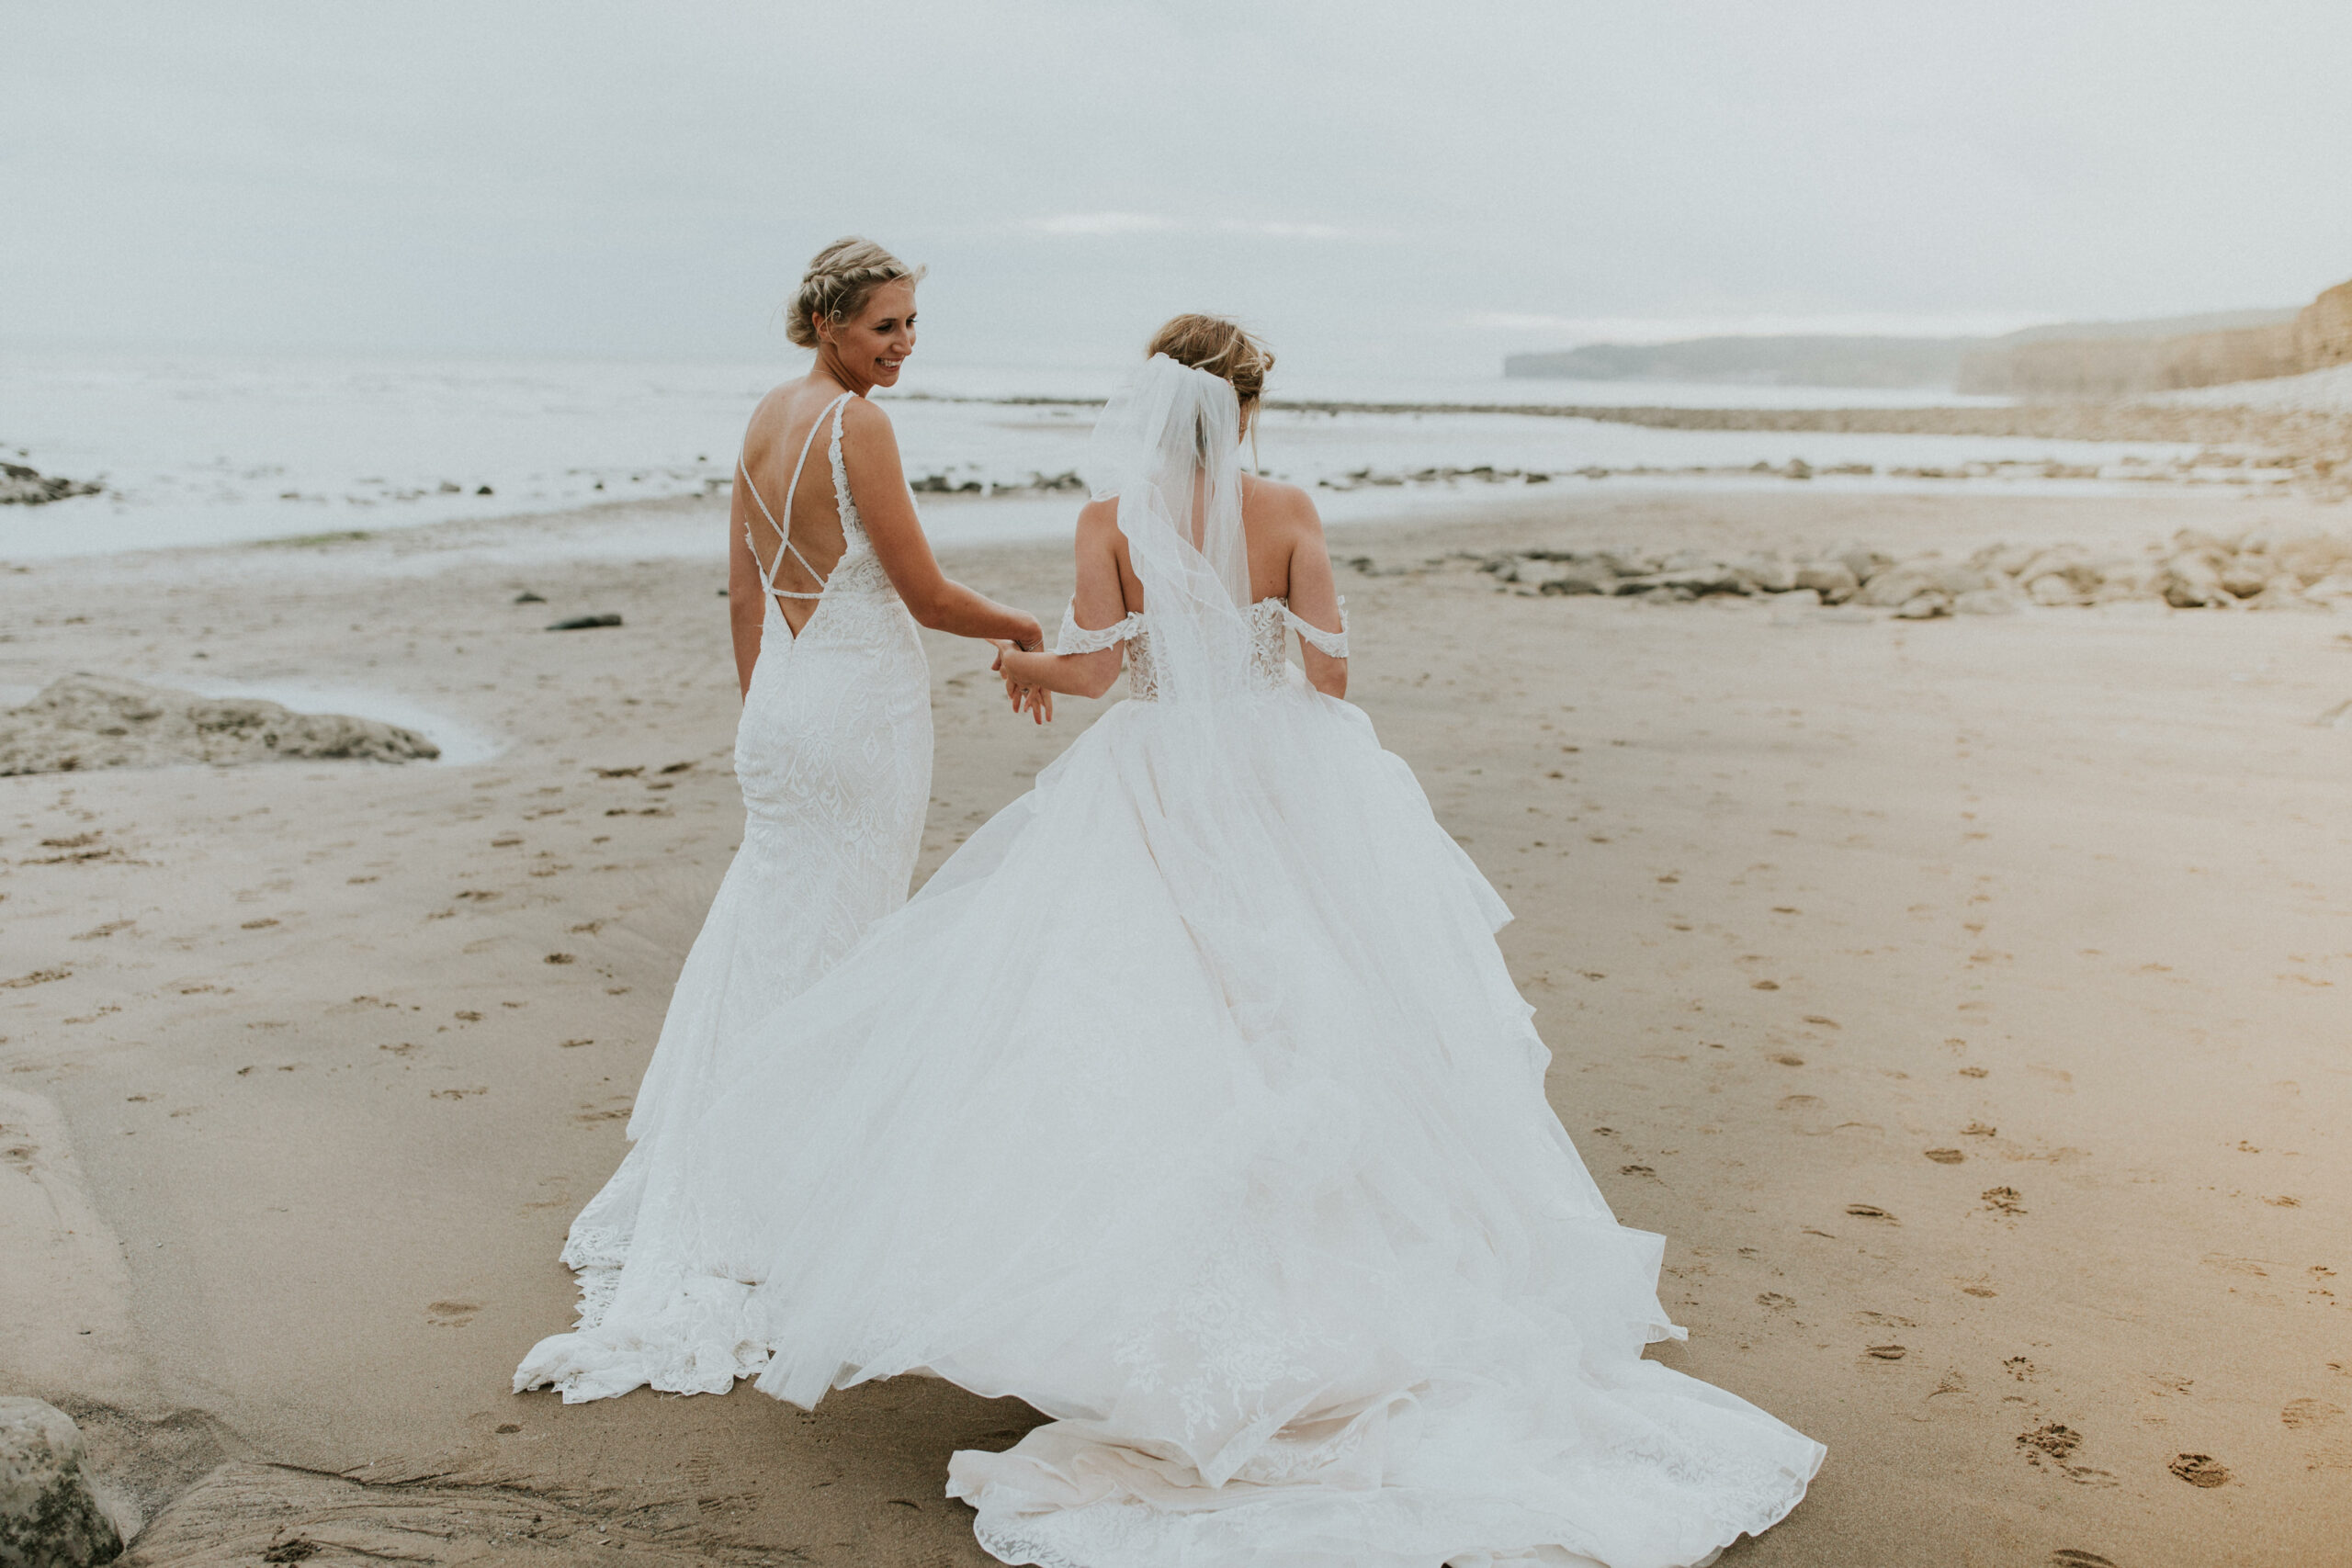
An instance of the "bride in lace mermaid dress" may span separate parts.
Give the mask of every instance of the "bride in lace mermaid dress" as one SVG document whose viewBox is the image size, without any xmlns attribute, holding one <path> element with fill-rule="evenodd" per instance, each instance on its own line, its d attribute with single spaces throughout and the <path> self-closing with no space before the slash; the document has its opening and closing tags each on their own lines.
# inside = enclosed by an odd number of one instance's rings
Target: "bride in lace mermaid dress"
<svg viewBox="0 0 2352 1568">
<path fill-rule="evenodd" d="M 670 1221 L 657 1177 L 662 1156 L 748 1064 L 752 1027 L 830 969 L 870 925 L 905 903 L 928 805 L 933 748 L 929 671 L 910 603 L 922 605 L 925 623 L 971 636 L 1009 636 L 1042 646 L 1035 622 L 943 578 L 922 539 L 885 416 L 862 399 L 870 386 L 892 384 L 913 343 L 915 273 L 875 245 L 844 240 L 814 259 L 795 304 L 796 339 L 819 351 L 809 377 L 772 392 L 753 418 L 738 470 L 729 589 L 743 700 L 734 759 L 747 812 L 743 838 L 683 968 L 627 1129 L 633 1145 L 616 1173 L 572 1223 L 561 1257 L 580 1275 L 582 1326 L 600 1322 L 637 1236 Z M 779 459 L 791 464 L 771 510 L 753 468 L 774 472 Z M 802 485 L 820 442 L 824 483 Z M 669 1388 L 673 1370 L 649 1366 L 645 1380 Z M 877 526 L 870 530 L 856 497 L 864 491 Z M 835 557 L 821 571 L 810 557 Z"/>
<path fill-rule="evenodd" d="M 988 1396 L 1017 1395 L 1050 1418 L 1005 1451 L 955 1454 L 947 1490 L 974 1506 L 978 1542 L 1002 1562 L 1060 1568 L 1431 1568 L 1506 1562 L 1683 1568 L 1778 1520 L 1799 1501 L 1825 1450 L 1744 1400 L 1642 1358 L 1645 1344 L 1678 1336 L 1656 1294 L 1663 1238 L 1620 1227 L 1544 1098 L 1544 1051 L 1492 938 L 1509 913 L 1344 692 L 1347 625 L 1304 492 L 1238 476 L 1238 433 L 1267 357 L 1227 322 L 1174 334 L 1190 365 L 1155 356 L 1102 418 L 1089 468 L 1098 499 L 1079 524 L 1079 585 L 1056 657 L 1001 650 L 1009 684 L 1095 694 L 1125 667 L 1130 699 L 1113 707 L 831 973 L 752 1031 L 750 1067 L 661 1158 L 679 1221 L 631 1257 L 601 1324 L 536 1347 L 515 1381 L 587 1399 L 617 1390 L 650 1358 L 813 1407 L 829 1389 L 921 1371 Z"/>
</svg>

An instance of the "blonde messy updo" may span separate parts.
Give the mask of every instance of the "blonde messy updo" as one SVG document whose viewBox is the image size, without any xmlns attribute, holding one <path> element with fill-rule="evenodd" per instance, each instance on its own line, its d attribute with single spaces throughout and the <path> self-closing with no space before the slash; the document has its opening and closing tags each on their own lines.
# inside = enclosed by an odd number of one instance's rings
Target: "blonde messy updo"
<svg viewBox="0 0 2352 1568">
<path fill-rule="evenodd" d="M 885 248 L 860 236 L 847 236 L 825 247 L 810 261 L 791 303 L 786 326 L 788 340 L 801 347 L 814 350 L 820 344 L 814 322 L 819 316 L 837 326 L 857 315 L 878 287 L 896 281 L 920 282 L 928 269 L 910 266 Z"/>
<path fill-rule="evenodd" d="M 1275 356 L 1238 323 L 1227 318 L 1189 312 L 1171 319 L 1157 332 L 1147 351 L 1147 357 L 1164 354 L 1179 363 L 1218 376 L 1232 384 L 1241 408 L 1246 413 L 1261 397 L 1267 377 L 1275 362 Z"/>
</svg>

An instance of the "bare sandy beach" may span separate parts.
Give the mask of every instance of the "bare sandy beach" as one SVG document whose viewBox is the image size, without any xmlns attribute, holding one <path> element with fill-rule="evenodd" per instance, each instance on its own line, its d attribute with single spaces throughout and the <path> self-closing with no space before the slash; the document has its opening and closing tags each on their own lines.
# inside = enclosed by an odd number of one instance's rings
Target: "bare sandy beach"
<svg viewBox="0 0 2352 1568">
<path fill-rule="evenodd" d="M 1895 556 L 2060 541 L 2135 551 L 2183 529 L 2352 534 L 2352 511 L 2303 497 L 1717 494 L 1556 487 L 1516 510 L 1334 533 L 1357 645 L 1351 692 L 1518 914 L 1500 940 L 1555 1055 L 1549 1096 L 1623 1221 L 1668 1236 L 1665 1301 L 1692 1336 L 1660 1357 L 1757 1402 L 1829 1446 L 1829 1464 L 1790 1521 L 1724 1562 L 1807 1568 L 2313 1564 L 2344 1560 L 2352 1514 L 2352 840 L 2351 615 L 2174 611 L 2148 603 L 1939 618 L 1521 592 L 1477 568 L 1485 551 L 1634 545 L 1723 552 L 1855 540 Z M 709 533 L 711 558 L 566 558 L 563 516 L 357 540 L 58 561 L 0 573 L 0 685 L 27 692 L 71 671 L 381 695 L 396 723 L 443 722 L 439 762 L 289 761 L 0 777 L 0 1391 L 47 1397 L 80 1420 L 144 1566 L 292 1562 L 947 1564 L 984 1562 L 941 1484 L 952 1449 L 1009 1444 L 1035 1416 L 925 1380 L 858 1388 L 805 1414 L 754 1393 L 564 1405 L 505 1391 L 522 1351 L 571 1319 L 572 1283 L 555 1258 L 568 1219 L 606 1177 L 675 972 L 739 834 L 717 506 L 681 501 L 646 524 Z M 931 638 L 939 750 L 923 875 L 1100 711 L 1072 701 L 1046 731 L 1010 718 L 976 645 Z M 1054 623 L 1069 582 L 1059 547 L 964 550 L 949 570 Z M 551 634 L 554 619 L 606 612 L 619 627 Z"/>
</svg>

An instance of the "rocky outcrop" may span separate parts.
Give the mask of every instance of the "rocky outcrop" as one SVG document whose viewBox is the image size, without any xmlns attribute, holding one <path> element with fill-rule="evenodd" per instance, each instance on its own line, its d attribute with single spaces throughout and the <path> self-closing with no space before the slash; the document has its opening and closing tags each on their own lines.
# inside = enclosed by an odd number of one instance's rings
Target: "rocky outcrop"
<svg viewBox="0 0 2352 1568">
<path fill-rule="evenodd" d="M 2012 613 L 2029 605 L 2050 608 L 2137 601 L 2176 608 L 2324 611 L 2352 604 L 2352 540 L 2325 536 L 2276 537 L 2258 532 L 2226 537 L 2188 530 L 2135 555 L 2089 550 L 2078 546 L 1989 547 L 1956 562 L 1936 554 L 1902 561 L 1860 545 L 1835 551 L 1766 552 L 1725 561 L 1686 551 L 1663 557 L 1637 550 L 1529 551 L 1484 558 L 1481 569 L 1523 594 L 1635 597 L 1657 603 L 1681 603 L 1713 597 L 1770 597 L 1791 606 L 1854 605 L 1851 615 L 1875 609 L 1906 620 Z"/>
<path fill-rule="evenodd" d="M 1956 388 L 1962 392 L 2031 399 L 2112 400 L 2175 390 L 2283 378 L 2352 362 L 2352 281 L 2325 291 L 2289 320 L 2235 324 L 2215 330 L 2151 335 L 2114 333 L 2021 334 L 1972 353 L 1962 362 Z"/>
<path fill-rule="evenodd" d="M 1962 393 L 2015 397 L 2103 400 L 2291 375 L 2302 369 L 2292 322 L 2152 339 L 2104 337 L 2028 342 L 1977 352 L 1962 362 L 1957 388 Z"/>
<path fill-rule="evenodd" d="M 2352 362 L 2352 281 L 2324 291 L 2298 315 L 2292 328 L 2299 367 L 2302 370 L 2323 369 Z"/>
<path fill-rule="evenodd" d="M 192 762 L 224 764 L 277 760 L 356 759 L 395 762 L 438 757 L 438 747 L 413 730 L 351 716 L 298 714 L 274 702 L 247 697 L 212 698 L 114 677 L 77 673 L 53 682 L 27 705 L 0 714 L 0 776 Z"/>
<path fill-rule="evenodd" d="M 0 1397 L 0 1563 L 9 1568 L 85 1568 L 113 1561 L 123 1551 L 119 1532 L 99 1506 L 84 1471 L 85 1445 L 79 1427 L 64 1413 L 35 1398 Z"/>
<path fill-rule="evenodd" d="M 19 464 L 0 462 L 0 504 L 38 505 L 80 495 L 101 493 L 103 487 L 98 483 L 42 475 L 33 468 Z"/>
</svg>

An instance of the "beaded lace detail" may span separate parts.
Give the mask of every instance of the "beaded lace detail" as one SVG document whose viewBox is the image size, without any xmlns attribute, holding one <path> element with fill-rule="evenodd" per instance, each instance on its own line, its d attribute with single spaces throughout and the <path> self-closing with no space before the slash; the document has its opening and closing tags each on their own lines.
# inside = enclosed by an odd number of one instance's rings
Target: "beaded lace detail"
<svg viewBox="0 0 2352 1568">
<path fill-rule="evenodd" d="M 1312 626 L 1292 612 L 1283 597 L 1257 600 L 1250 607 L 1250 666 L 1252 688 L 1261 691 L 1277 690 L 1290 681 L 1283 634 L 1293 629 L 1328 656 L 1342 659 L 1349 657 L 1345 601 L 1340 599 L 1341 629 L 1335 634 Z M 1151 653 L 1147 612 L 1134 611 L 1111 626 L 1090 630 L 1076 624 L 1074 601 L 1067 607 L 1054 652 L 1059 655 L 1096 652 L 1122 642 L 1128 644 L 1125 658 L 1129 694 L 1134 700 L 1156 701 L 1160 691 Z"/>
</svg>

